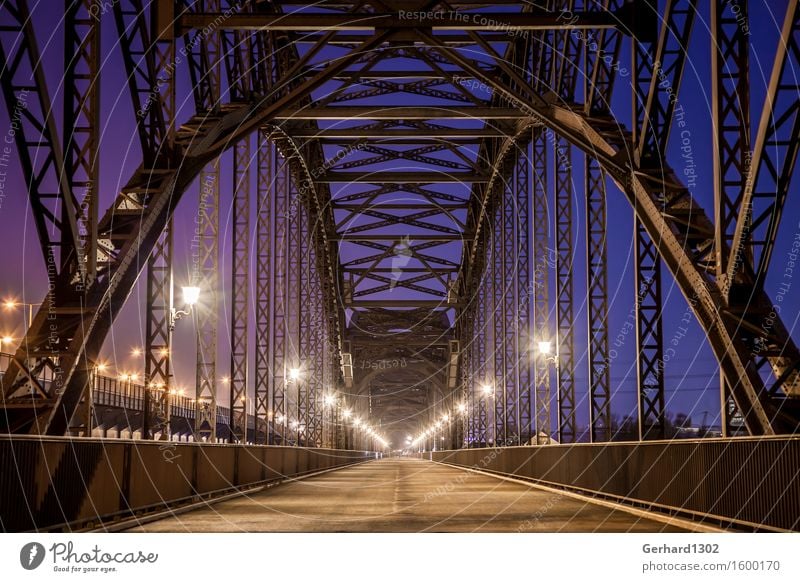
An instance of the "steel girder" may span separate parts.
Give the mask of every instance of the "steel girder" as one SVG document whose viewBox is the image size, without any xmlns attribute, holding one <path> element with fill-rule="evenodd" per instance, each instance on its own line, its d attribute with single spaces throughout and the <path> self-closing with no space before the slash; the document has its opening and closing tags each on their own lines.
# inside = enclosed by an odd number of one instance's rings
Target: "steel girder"
<svg viewBox="0 0 800 582">
<path fill-rule="evenodd" d="M 611 440 L 611 388 L 609 340 L 608 326 L 607 247 L 606 176 L 593 156 L 586 155 L 584 166 L 584 189 L 586 200 L 586 239 L 588 344 L 589 392 L 589 437 L 592 442 Z M 609 112 L 616 76 L 614 68 L 618 66 L 622 35 L 617 30 L 602 30 L 597 33 L 597 38 L 584 44 L 584 57 L 585 71 L 584 79 L 585 111 L 590 114 L 601 114 Z M 605 0 L 603 8 L 616 7 L 620 4 L 615 0 Z"/>
<path fill-rule="evenodd" d="M 15 0 L 3 2 L 3 21 L 0 27 L 0 60 L 2 64 L 0 84 L 10 120 L 13 140 L 16 145 L 49 282 L 52 288 L 62 270 L 69 272 L 68 284 L 78 292 L 84 289 L 86 270 L 85 256 L 77 254 L 91 249 L 84 247 L 84 242 L 92 243 L 93 225 L 92 216 L 83 217 L 72 187 L 74 182 L 85 188 L 86 181 L 96 178 L 93 157 L 96 133 L 91 124 L 84 125 L 86 118 L 84 114 L 97 104 L 94 83 L 97 79 L 96 45 L 99 41 L 97 33 L 98 27 L 77 16 L 78 7 L 68 11 L 65 34 L 67 44 L 76 42 L 77 28 L 88 28 L 85 44 L 72 62 L 67 61 L 65 101 L 67 116 L 77 122 L 81 131 L 64 136 L 67 162 L 58 133 L 41 59 L 26 0 Z M 3 156 L 3 166 L 8 166 L 10 150 L 7 146 Z M 80 140 L 83 130 L 87 130 L 83 149 Z M 90 212 L 94 212 L 90 190 L 88 199 Z M 80 74 L 89 76 L 89 80 L 78 80 Z"/>
<path fill-rule="evenodd" d="M 590 411 L 590 442 L 607 441 L 611 439 L 611 394 L 610 369 L 611 360 L 609 351 L 607 249 L 606 176 L 593 157 L 586 156 L 585 168 L 587 296 L 589 389 Z"/>
<path fill-rule="evenodd" d="M 263 129 L 257 133 L 257 159 L 258 173 L 257 180 L 256 271 L 255 322 L 255 415 L 269 426 L 265 444 L 273 444 L 275 430 L 273 400 L 272 348 L 274 344 L 272 336 L 273 292 L 273 258 L 272 249 L 274 196 L 270 195 L 276 186 L 277 157 L 275 145 L 269 140 L 269 134 Z"/>
<path fill-rule="evenodd" d="M 290 402 L 287 396 L 288 387 L 286 381 L 288 370 L 292 365 L 288 360 L 291 354 L 287 353 L 288 341 L 286 337 L 289 305 L 287 296 L 288 282 L 288 244 L 290 180 L 287 162 L 278 162 L 276 157 L 274 193 L 273 234 L 272 246 L 273 252 L 273 283 L 272 292 L 273 296 L 272 325 L 272 355 L 271 376 L 272 380 L 271 403 L 275 442 L 269 444 L 284 444 L 288 436 L 287 428 L 290 408 Z"/>
<path fill-rule="evenodd" d="M 249 295 L 250 280 L 249 276 L 250 260 L 250 196 L 251 136 L 247 136 L 234 147 L 233 174 L 233 196 L 231 281 L 230 310 L 231 316 L 230 339 L 229 410 L 230 442 L 245 442 L 247 434 L 248 389 Z"/>
<path fill-rule="evenodd" d="M 515 288 L 515 335 L 511 340 L 514 344 L 514 364 L 518 388 L 517 423 L 517 444 L 525 444 L 530 442 L 532 436 L 533 422 L 532 374 L 530 356 L 533 352 L 533 340 L 529 332 L 532 325 L 533 288 L 535 281 L 532 266 L 532 237 L 530 236 L 532 196 L 531 183 L 531 140 L 523 140 L 517 156 L 514 171 L 512 220 L 514 224 L 515 270 L 513 277 Z"/>
<path fill-rule="evenodd" d="M 170 218 L 147 261 L 145 318 L 145 385 L 142 435 L 144 439 L 159 437 L 162 441 L 170 438 L 170 420 L 173 385 L 171 369 L 172 347 L 172 310 L 174 306 L 173 257 L 173 222 Z M 147 75 L 147 84 L 142 88 L 150 92 L 143 103 L 138 100 L 139 92 L 132 100 L 134 116 L 150 121 L 138 125 L 144 159 L 154 159 L 157 154 L 155 149 L 147 152 L 146 147 L 156 148 L 159 138 L 169 144 L 174 136 L 174 119 L 176 95 L 174 73 L 159 77 L 160 85 L 155 81 L 157 72 L 175 60 L 175 44 L 173 38 L 157 39 L 150 45 L 148 39 L 155 34 L 155 22 L 147 23 L 144 12 L 131 14 L 130 10 L 142 10 L 142 5 L 134 3 L 126 8 L 123 2 L 117 9 L 117 24 L 133 22 L 132 30 L 121 35 L 123 54 L 131 88 L 142 81 L 141 74 Z M 142 54 L 136 55 L 134 47 L 138 39 L 141 47 L 152 47 L 154 60 Z M 138 204 L 129 204 L 134 212 L 138 209 Z M 136 64 L 137 56 L 146 62 Z"/>
<path fill-rule="evenodd" d="M 80 204 L 76 209 L 76 220 L 77 234 L 80 244 L 78 251 L 78 263 L 83 265 L 82 269 L 87 285 L 93 281 L 97 266 L 97 235 L 99 172 L 100 166 L 98 157 L 100 105 L 100 81 L 99 70 L 100 48 L 100 18 L 92 14 L 93 3 L 89 0 L 65 0 L 66 19 L 64 28 L 65 38 L 64 115 L 63 126 L 69 128 L 69 133 L 64 135 L 64 169 L 73 194 Z"/>
<path fill-rule="evenodd" d="M 153 168 L 158 160 L 163 164 L 169 159 L 172 146 L 170 137 L 174 137 L 174 101 L 169 96 L 175 81 L 174 39 L 169 28 L 170 20 L 165 21 L 154 6 L 145 4 L 142 0 L 121 0 L 112 5 L 132 103 L 136 116 L 144 167 Z"/>
<path fill-rule="evenodd" d="M 550 270 L 556 260 L 549 243 L 550 223 L 547 152 L 549 143 L 546 132 L 540 128 L 533 131 L 532 148 L 533 176 L 531 185 L 533 204 L 533 262 L 534 266 L 533 283 L 533 337 L 535 342 L 549 342 L 552 335 L 550 320 Z M 535 418 L 536 444 L 545 444 L 551 435 L 551 374 L 547 356 L 537 351 L 534 354 Z"/>
<path fill-rule="evenodd" d="M 155 438 L 157 434 L 161 440 L 169 439 L 170 415 L 170 392 L 172 388 L 171 362 L 172 354 L 172 335 L 173 279 L 173 220 L 169 221 L 147 260 L 146 286 L 147 284 L 145 338 L 145 380 L 142 439 Z"/>
<path fill-rule="evenodd" d="M 634 40 L 633 57 L 633 101 L 634 153 L 642 165 L 658 168 L 657 164 L 665 155 L 688 51 L 688 45 L 696 10 L 696 0 L 667 0 L 659 40 L 655 46 Z M 662 269 L 658 246 L 662 243 L 659 238 L 651 239 L 636 215 L 634 219 L 637 359 L 639 433 L 641 439 L 665 437 L 664 358 L 663 325 Z"/>
<path fill-rule="evenodd" d="M 749 13 L 747 0 L 738 4 L 738 13 L 734 14 L 732 6 L 722 0 L 711 2 L 712 54 L 711 64 L 712 80 L 712 116 L 714 131 L 714 193 L 715 255 L 714 260 L 717 279 L 722 280 L 727 277 L 728 252 L 732 245 L 738 213 L 747 184 L 751 161 L 750 81 L 749 74 L 749 47 L 747 32 Z M 721 424 L 723 436 L 728 436 L 731 417 L 735 409 L 727 381 L 721 372 L 720 377 Z"/>
</svg>

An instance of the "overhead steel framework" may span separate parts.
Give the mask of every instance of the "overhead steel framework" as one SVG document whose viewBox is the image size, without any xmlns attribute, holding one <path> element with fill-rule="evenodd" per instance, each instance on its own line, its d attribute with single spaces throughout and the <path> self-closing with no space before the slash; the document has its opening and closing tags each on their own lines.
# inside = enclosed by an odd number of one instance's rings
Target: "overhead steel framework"
<svg viewBox="0 0 800 582">
<path fill-rule="evenodd" d="M 608 198 L 622 195 L 633 210 L 635 352 L 640 440 L 665 436 L 664 282 L 671 278 L 687 300 L 719 364 L 722 409 L 741 417 L 750 435 L 789 433 L 800 429 L 800 353 L 765 287 L 800 143 L 797 67 L 800 53 L 800 1 L 789 1 L 760 118 L 751 130 L 746 0 L 712 0 L 710 9 L 714 148 L 714 207 L 707 212 L 699 205 L 689 173 L 675 170 L 667 153 L 684 110 L 681 83 L 691 47 L 694 20 L 705 8 L 695 0 L 551 0 L 547 2 L 361 2 L 119 0 L 100 12 L 90 0 L 66 0 L 63 131 L 59 130 L 27 0 L 5 0 L 0 7 L 0 83 L 7 111 L 19 123 L 15 138 L 50 288 L 2 378 L 2 431 L 54 435 L 91 432 L 83 422 L 103 342 L 146 266 L 145 438 L 169 438 L 170 393 L 174 389 L 172 333 L 178 298 L 173 288 L 178 220 L 196 221 L 193 281 L 203 295 L 194 309 L 197 337 L 195 438 L 216 439 L 218 404 L 229 412 L 230 441 L 245 441 L 250 410 L 268 429 L 260 437 L 270 444 L 358 446 L 356 423 L 366 417 L 397 445 L 433 422 L 425 447 L 568 443 L 582 438 L 578 409 L 589 410 L 588 438 L 596 442 L 613 439 L 608 280 Z M 100 29 L 114 19 L 142 161 L 105 212 L 99 215 Z M 630 73 L 632 112 L 613 108 L 621 66 Z M 223 256 L 221 208 L 232 207 L 232 255 Z M 217 360 L 217 343 L 229 339 L 229 366 Z M 200 204 L 185 214 L 180 201 L 196 190 Z M 225 335 L 216 327 L 223 311 L 231 327 Z M 583 330 L 589 333 L 585 359 L 578 352 Z M 220 261 L 231 264 L 227 281 L 221 277 Z M 192 95 L 177 95 L 188 79 Z"/>
</svg>

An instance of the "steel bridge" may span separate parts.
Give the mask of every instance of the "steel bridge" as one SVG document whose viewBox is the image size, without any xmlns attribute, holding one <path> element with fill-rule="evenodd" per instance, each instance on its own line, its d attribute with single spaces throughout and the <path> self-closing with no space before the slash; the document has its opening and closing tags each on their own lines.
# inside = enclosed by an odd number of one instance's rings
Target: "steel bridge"
<svg viewBox="0 0 800 582">
<path fill-rule="evenodd" d="M 399 513 L 386 523 L 361 522 L 352 529 L 425 529 L 443 523 L 430 504 L 460 487 L 491 489 L 491 475 L 505 475 L 507 488 L 537 492 L 520 511 L 497 519 L 497 528 L 514 530 L 543 504 L 546 487 L 561 499 L 591 498 L 600 510 L 565 501 L 563 507 L 577 530 L 715 527 L 774 530 L 800 528 L 800 352 L 791 333 L 796 317 L 773 284 L 788 268 L 778 243 L 800 143 L 800 1 L 780 1 L 779 30 L 764 76 L 765 94 L 751 97 L 753 43 L 747 0 L 402 0 L 114 0 L 64 0 L 63 50 L 55 61 L 41 43 L 51 33 L 28 0 L 0 0 L 0 56 L 3 103 L 12 126 L 1 161 L 20 165 L 39 248 L 25 255 L 46 273 L 46 296 L 36 298 L 14 352 L 2 357 L 0 436 L 0 523 L 4 530 L 110 528 L 305 476 L 264 495 L 268 505 L 323 481 L 408 484 Z M 718 438 L 679 440 L 669 420 L 665 386 L 671 348 L 664 331 L 668 288 L 678 289 L 713 355 L 719 405 Z M 713 192 L 698 191 L 694 166 L 687 166 L 685 72 L 700 58 L 711 75 L 704 130 L 713 144 Z M 612 200 L 626 200 L 632 253 L 631 302 L 623 347 L 610 323 L 611 235 L 619 236 Z M 109 335 L 127 325 L 124 306 L 141 299 L 143 373 L 118 376 L 106 371 Z M 634 361 L 636 412 L 626 433 L 613 418 L 614 368 L 624 347 Z M 127 150 L 107 135 L 105 87 L 123 102 L 134 136 Z M 194 326 L 195 382 L 189 391 L 176 381 L 177 361 L 193 357 L 177 347 L 175 329 Z M 328 528 L 339 529 L 335 508 L 347 495 L 310 508 Z M 101 174 L 110 163 L 130 173 L 116 191 Z M 201 512 L 185 514 L 198 530 L 209 526 Z M 233 499 L 229 516 L 237 521 L 248 509 Z M 253 529 L 292 529 L 284 523 L 251 523 Z M 473 530 L 482 517 L 444 528 Z M 392 496 L 377 489 L 376 504 Z"/>
</svg>

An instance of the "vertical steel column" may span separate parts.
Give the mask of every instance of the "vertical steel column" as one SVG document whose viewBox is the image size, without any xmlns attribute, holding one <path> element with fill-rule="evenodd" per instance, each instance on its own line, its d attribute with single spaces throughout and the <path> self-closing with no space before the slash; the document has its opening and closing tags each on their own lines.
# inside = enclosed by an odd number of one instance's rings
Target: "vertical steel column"
<svg viewBox="0 0 800 582">
<path fill-rule="evenodd" d="M 297 362 L 303 362 L 304 373 L 297 385 L 297 402 L 298 442 L 302 430 L 304 446 L 308 446 L 311 433 L 310 400 L 316 380 L 314 373 L 313 355 L 311 351 L 312 318 L 314 314 L 311 286 L 311 267 L 309 253 L 309 221 L 305 209 L 299 200 L 293 200 L 292 208 L 297 217 L 297 225 L 291 227 L 297 229 L 297 238 L 290 237 L 290 261 L 297 262 L 296 268 L 297 278 L 296 295 L 297 307 L 296 311 L 297 315 L 296 327 L 297 331 Z M 295 287 L 290 282 L 290 290 Z"/>
<path fill-rule="evenodd" d="M 80 244 L 78 260 L 85 268 L 85 285 L 91 285 L 96 275 L 97 259 L 97 225 L 98 215 L 97 190 L 99 186 L 99 161 L 98 157 L 100 105 L 100 14 L 93 14 L 92 8 L 95 3 L 91 0 L 65 0 L 65 43 L 64 106 L 64 170 L 73 195 L 80 204 L 76 205 L 76 216 L 77 234 Z"/>
<path fill-rule="evenodd" d="M 632 51 L 633 78 L 632 91 L 633 111 L 632 138 L 639 165 L 660 167 L 661 160 L 665 154 L 683 73 L 691 30 L 696 12 L 696 0 L 666 0 L 661 29 L 657 45 L 643 44 L 634 39 Z M 659 241 L 651 240 L 635 214 L 634 229 L 636 271 L 637 369 L 639 396 L 639 433 L 641 439 L 663 438 L 665 429 L 661 270 L 661 262 L 658 250 Z"/>
<path fill-rule="evenodd" d="M 145 341 L 145 382 L 142 439 L 155 438 L 157 434 L 162 441 L 170 438 L 171 412 L 170 408 L 172 340 L 171 313 L 174 303 L 173 258 L 173 221 L 170 220 L 156 243 L 147 263 L 147 283 Z M 169 145 L 174 137 L 174 124 L 176 91 L 174 75 L 167 75 L 162 81 L 158 104 L 150 107 L 159 114 L 151 114 L 145 117 L 155 116 L 164 124 L 164 139 Z M 151 48 L 155 56 L 154 71 L 161 71 L 175 61 L 175 39 L 158 39 Z"/>
<path fill-rule="evenodd" d="M 324 306 L 324 301 L 319 272 L 319 264 L 317 255 L 318 231 L 318 222 L 312 222 L 309 227 L 308 247 L 309 263 L 309 286 L 311 297 L 311 321 L 310 326 L 309 349 L 312 382 L 309 391 L 309 408 L 308 412 L 310 420 L 309 438 L 313 446 L 321 446 L 323 438 L 323 420 L 326 410 L 324 399 L 325 394 L 334 392 L 331 385 L 325 382 L 325 363 L 324 354 L 327 343 L 326 322 Z"/>
<path fill-rule="evenodd" d="M 290 364 L 287 360 L 286 331 L 287 305 L 287 231 L 289 226 L 288 209 L 289 186 L 288 181 L 288 165 L 278 156 L 276 147 L 274 161 L 275 183 L 273 192 L 274 206 L 273 246 L 274 250 L 273 275 L 273 296 L 274 306 L 272 326 L 272 405 L 275 444 L 286 444 L 289 407 L 286 401 L 286 378 Z"/>
<path fill-rule="evenodd" d="M 147 261 L 146 288 L 147 286 L 145 338 L 145 382 L 142 435 L 142 439 L 155 438 L 157 434 L 162 441 L 169 438 L 170 419 L 169 396 L 171 381 L 171 311 L 173 304 L 173 269 L 172 265 L 173 247 L 172 221 L 170 221 L 160 237 Z"/>
<path fill-rule="evenodd" d="M 302 209 L 302 205 L 291 174 L 288 159 L 285 165 L 286 184 L 288 199 L 288 204 L 286 210 L 288 227 L 286 233 L 287 247 L 285 343 L 287 375 L 292 367 L 301 370 L 301 376 L 287 387 L 289 404 L 286 409 L 292 411 L 290 428 L 295 432 L 295 444 L 299 446 L 301 433 L 306 429 L 308 369 L 302 359 L 305 355 L 300 350 L 302 310 L 308 305 L 302 305 L 301 290 L 302 262 L 302 232 L 307 220 Z"/>
<path fill-rule="evenodd" d="M 607 247 L 607 226 L 605 174 L 594 157 L 587 155 L 585 169 L 587 249 L 587 307 L 589 352 L 588 356 L 590 404 L 590 442 L 610 441 L 611 417 L 610 399 L 611 395 L 608 320 Z"/>
<path fill-rule="evenodd" d="M 201 170 L 199 184 L 198 227 L 196 233 L 199 268 L 194 275 L 196 282 L 203 290 L 202 300 L 197 313 L 196 403 L 197 407 L 195 426 L 196 437 L 205 438 L 212 442 L 216 442 L 217 412 L 217 373 L 216 369 L 219 267 L 219 211 L 220 185 L 219 158 Z M 213 29 L 199 37 L 201 77 L 193 82 L 198 110 L 204 108 L 209 111 L 218 108 L 221 90 L 220 32 Z M 220 0 L 204 0 L 199 9 L 214 13 L 220 11 Z"/>
<path fill-rule="evenodd" d="M 520 384 L 519 373 L 519 347 L 517 342 L 520 333 L 519 318 L 519 261 L 516 224 L 518 219 L 516 171 L 517 163 L 508 163 L 508 182 L 504 185 L 500 213 L 502 217 L 502 238 L 503 252 L 502 271 L 503 275 L 502 292 L 502 300 L 503 340 L 498 349 L 503 351 L 504 373 L 504 445 L 518 445 L 520 436 L 519 397 Z"/>
<path fill-rule="evenodd" d="M 547 134 L 545 130 L 534 129 L 532 146 L 533 168 L 532 192 L 533 200 L 533 249 L 534 271 L 533 290 L 534 346 L 538 342 L 547 342 L 551 339 L 549 290 L 550 284 L 550 271 L 552 260 L 549 244 L 550 225 L 548 207 L 548 185 Z M 535 350 L 535 427 L 537 444 L 547 444 L 551 435 L 551 378 L 549 362 L 546 356 Z"/>
<path fill-rule="evenodd" d="M 231 286 L 230 375 L 230 414 L 229 423 L 230 431 L 229 442 L 247 442 L 247 436 L 248 331 L 249 311 L 249 250 L 250 216 L 250 136 L 237 142 L 234 148 L 233 173 L 234 178 Z"/>
<path fill-rule="evenodd" d="M 202 289 L 201 302 L 195 307 L 197 331 L 196 382 L 196 401 L 195 438 L 216 442 L 216 418 L 217 396 L 216 367 L 218 301 L 219 233 L 219 161 L 217 160 L 204 168 L 200 175 L 198 214 L 198 224 L 192 244 L 193 256 L 199 259 L 195 264 L 192 280 L 194 284 Z"/>
<path fill-rule="evenodd" d="M 654 242 L 649 238 L 634 209 L 635 286 L 636 292 L 635 314 L 636 318 L 636 332 L 639 438 L 662 438 L 664 431 L 664 382 L 660 365 L 663 360 L 663 335 L 661 321 L 661 264 Z M 656 76 L 650 52 L 653 47 L 634 40 L 632 41 L 633 63 L 633 119 L 632 136 L 634 145 L 639 144 L 645 121 L 645 109 L 651 85 Z"/>
<path fill-rule="evenodd" d="M 711 44 L 712 98 L 714 183 L 715 262 L 718 281 L 723 280 L 727 275 L 730 248 L 732 247 L 736 224 L 751 168 L 751 136 L 749 62 L 748 22 L 749 16 L 747 0 L 740 0 L 736 4 L 738 9 L 735 14 L 729 0 L 711 0 Z M 725 376 L 720 372 L 721 425 L 723 436 L 728 436 L 731 410 L 736 410 Z"/>
<path fill-rule="evenodd" d="M 487 300 L 487 286 L 486 275 L 478 286 L 477 297 L 476 322 L 474 339 L 476 346 L 476 362 L 472 388 L 474 401 L 477 403 L 475 429 L 477 442 L 482 446 L 487 446 L 489 438 L 488 431 L 488 417 L 487 396 L 483 392 L 483 387 L 487 382 L 489 375 L 487 357 L 487 306 L 491 302 Z"/>
<path fill-rule="evenodd" d="M 96 191 L 98 187 L 99 171 L 98 147 L 99 139 L 98 127 L 100 95 L 99 59 L 100 39 L 100 14 L 94 15 L 90 11 L 92 2 L 88 0 L 65 0 L 64 104 L 63 139 L 64 170 L 75 204 L 76 235 L 79 246 L 74 250 L 79 268 L 83 273 L 83 286 L 90 286 L 96 277 L 97 255 L 97 230 L 98 208 Z M 70 434 L 81 434 L 91 436 L 93 411 L 90 386 L 84 392 L 79 406 L 70 422 Z M 62 233 L 61 245 L 65 249 L 70 247 L 70 237 L 65 229 Z"/>
<path fill-rule="evenodd" d="M 559 137 L 554 141 L 555 192 L 556 220 L 555 226 L 556 236 L 556 258 L 557 378 L 559 433 L 559 442 L 563 443 L 576 442 L 576 426 L 574 362 L 574 304 L 573 271 L 575 258 L 573 240 L 573 187 L 571 146 L 569 142 Z"/>
<path fill-rule="evenodd" d="M 468 347 L 466 351 L 468 355 L 465 365 L 464 380 L 465 382 L 464 389 L 466 393 L 466 403 L 467 407 L 465 415 L 467 420 L 466 435 L 467 442 L 465 446 L 470 447 L 477 442 L 477 413 L 475 395 L 476 378 L 477 374 L 475 369 L 477 336 L 476 331 L 478 328 L 476 319 L 478 312 L 474 298 L 470 303 L 469 311 L 464 315 L 468 320 L 465 331 L 464 337 Z"/>
<path fill-rule="evenodd" d="M 265 444 L 274 444 L 274 417 L 270 402 L 273 384 L 272 363 L 272 352 L 273 348 L 272 333 L 273 293 L 272 246 L 273 226 L 272 222 L 275 186 L 274 182 L 275 170 L 275 150 L 265 129 L 259 129 L 257 137 L 257 198 L 256 254 L 255 345 L 255 416 L 266 423 L 267 431 L 265 438 Z"/>
<path fill-rule="evenodd" d="M 532 350 L 530 329 L 532 329 L 532 277 L 531 262 L 532 254 L 530 230 L 531 181 L 531 143 L 527 140 L 516 158 L 514 187 L 515 213 L 515 239 L 517 272 L 515 277 L 517 298 L 516 331 L 515 335 L 518 396 L 517 414 L 518 440 L 520 445 L 529 443 L 532 433 L 531 363 L 530 358 Z"/>
<path fill-rule="evenodd" d="M 587 288 L 588 354 L 590 408 L 590 438 L 592 442 L 606 441 L 611 439 L 610 372 L 608 321 L 607 249 L 607 218 L 606 201 L 607 195 L 605 174 L 594 157 L 586 155 L 585 166 L 586 224 L 587 240 Z M 603 114 L 609 111 L 616 73 L 613 68 L 618 59 L 621 42 L 621 33 L 616 30 L 602 30 L 597 33 L 596 48 L 585 42 L 584 51 L 586 73 L 584 77 L 585 107 L 587 114 Z M 606 10 L 619 8 L 620 0 L 604 0 L 603 6 L 591 5 L 587 9 Z"/>
<path fill-rule="evenodd" d="M 504 270 L 505 258 L 503 203 L 505 199 L 505 184 L 501 184 L 499 192 L 495 191 L 491 194 L 498 200 L 493 209 L 493 221 L 491 237 L 491 275 L 488 288 L 491 295 L 490 308 L 487 320 L 492 322 L 492 339 L 490 344 L 493 364 L 493 407 L 494 411 L 493 438 L 495 447 L 506 443 L 506 405 L 507 401 L 505 355 L 504 351 L 505 335 L 504 297 L 506 282 Z"/>
</svg>

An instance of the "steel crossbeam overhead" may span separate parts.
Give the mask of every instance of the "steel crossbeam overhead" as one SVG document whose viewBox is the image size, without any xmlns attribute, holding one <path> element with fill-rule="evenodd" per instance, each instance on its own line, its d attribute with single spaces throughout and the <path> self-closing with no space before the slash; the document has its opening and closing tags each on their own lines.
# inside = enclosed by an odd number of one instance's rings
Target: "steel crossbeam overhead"
<svg viewBox="0 0 800 582">
<path fill-rule="evenodd" d="M 585 414 L 576 329 L 587 330 L 589 436 L 594 442 L 612 439 L 608 301 L 607 198 L 621 195 L 635 212 L 637 365 L 641 439 L 665 436 L 661 287 L 669 276 L 688 300 L 727 381 L 722 391 L 753 436 L 794 432 L 799 422 L 800 353 L 780 315 L 764 330 L 761 321 L 774 305 L 764 286 L 797 156 L 797 84 L 789 77 L 798 60 L 798 1 L 790 0 L 756 135 L 739 113 L 749 109 L 747 52 L 752 49 L 728 3 L 716 0 L 711 10 L 714 101 L 715 185 L 714 217 L 706 215 L 686 173 L 673 171 L 670 134 L 683 115 L 680 87 L 694 19 L 706 16 L 697 0 L 579 2 L 562 0 L 536 4 L 457 2 L 442 6 L 441 14 L 401 16 L 395 4 L 364 5 L 332 0 L 297 12 L 293 2 L 115 2 L 113 16 L 141 151 L 141 163 L 98 220 L 96 191 L 97 93 L 87 80 L 96 77 L 100 25 L 84 18 L 92 6 L 85 1 L 67 3 L 68 45 L 76 58 L 65 60 L 65 115 L 77 130 L 60 140 L 46 107 L 50 102 L 25 1 L 16 0 L 0 28 L 4 101 L 11 114 L 23 88 L 31 93 L 17 139 L 31 201 L 45 258 L 58 253 L 49 294 L 2 378 L 3 430 L 60 436 L 73 426 L 107 336 L 147 264 L 146 372 L 148 385 L 145 437 L 169 437 L 169 391 L 174 388 L 172 275 L 184 213 L 175 211 L 192 187 L 210 187 L 200 213 L 198 335 L 197 395 L 202 404 L 193 437 L 215 440 L 217 391 L 216 326 L 219 286 L 231 284 L 231 302 L 223 307 L 231 325 L 229 438 L 247 440 L 247 396 L 254 395 L 258 443 L 311 445 L 369 442 L 343 417 L 344 403 L 331 410 L 331 392 L 355 412 L 403 436 L 438 422 L 423 438 L 428 447 L 446 442 L 472 446 L 575 441 Z M 255 133 L 257 173 L 253 321 L 248 307 L 250 238 L 248 152 Z M 633 55 L 633 116 L 614 110 L 622 54 Z M 220 204 L 233 207 L 231 270 L 219 261 Z M 586 252 L 574 252 L 578 220 L 585 199 Z M 551 425 L 551 375 L 557 379 L 557 435 Z M 445 426 L 442 416 L 466 404 L 464 421 Z M 402 370 L 380 369 L 383 361 L 414 362 Z M 53 313 L 59 342 L 47 341 Z M 585 272 L 587 310 L 578 308 Z M 233 188 L 218 187 L 232 166 Z M 586 190 L 577 207 L 573 180 Z M 571 166 L 583 157 L 583 177 Z M 175 97 L 187 108 L 175 116 Z M 32 161 L 34 143 L 45 156 Z M 58 371 L 58 384 L 42 380 Z M 247 371 L 248 351 L 256 369 Z"/>
<path fill-rule="evenodd" d="M 218 12 L 202 14 L 186 12 L 179 17 L 177 25 L 182 29 L 203 29 L 214 24 L 230 30 L 316 32 L 323 29 L 327 31 L 373 31 L 383 29 L 423 28 L 438 31 L 493 31 L 504 29 L 514 32 L 556 29 L 595 29 L 614 28 L 621 25 L 619 16 L 606 12 L 576 12 L 577 21 L 571 24 L 557 13 L 542 11 L 522 13 L 482 13 L 479 18 L 472 18 L 466 13 L 457 17 L 456 13 L 432 16 L 425 12 L 420 13 L 418 18 L 410 11 L 401 11 L 397 13 L 373 13 L 357 19 L 346 13 L 270 13 L 236 14 L 226 16 Z"/>
</svg>

